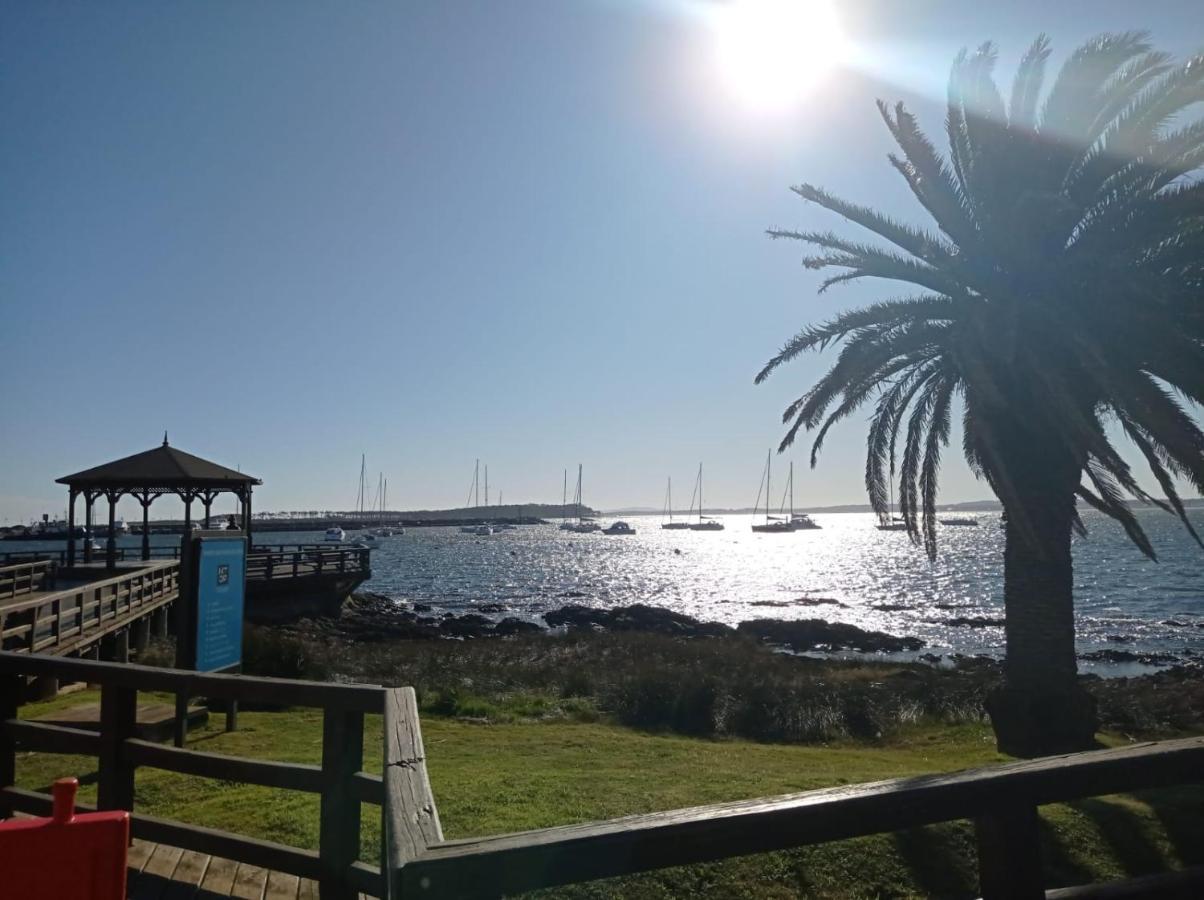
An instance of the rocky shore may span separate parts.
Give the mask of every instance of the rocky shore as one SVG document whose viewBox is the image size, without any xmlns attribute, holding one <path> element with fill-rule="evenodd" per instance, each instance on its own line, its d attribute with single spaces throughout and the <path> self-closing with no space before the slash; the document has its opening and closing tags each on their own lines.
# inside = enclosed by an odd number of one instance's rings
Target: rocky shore
<svg viewBox="0 0 1204 900">
<path fill-rule="evenodd" d="M 434 614 L 429 606 L 419 603 L 408 604 L 377 594 L 367 592 L 354 594 L 344 606 L 341 616 L 306 619 L 280 627 L 286 632 L 367 642 L 406 639 L 479 639 L 545 632 L 637 632 L 698 639 L 741 636 L 800 652 L 852 650 L 865 653 L 912 651 L 922 648 L 925 642 L 913 636 L 897 636 L 816 618 L 800 620 L 756 619 L 742 622 L 735 628 L 716 622 L 706 622 L 668 609 L 642 604 L 611 608 L 596 608 L 572 603 L 542 614 L 543 624 L 507 615 L 502 604 L 488 604 L 478 607 L 479 612 Z"/>
</svg>

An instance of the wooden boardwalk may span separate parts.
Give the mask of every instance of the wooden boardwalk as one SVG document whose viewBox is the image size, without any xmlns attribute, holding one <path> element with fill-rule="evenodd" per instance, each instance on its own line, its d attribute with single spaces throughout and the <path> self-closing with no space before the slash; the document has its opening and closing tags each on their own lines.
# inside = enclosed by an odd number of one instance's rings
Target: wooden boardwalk
<svg viewBox="0 0 1204 900">
<path fill-rule="evenodd" d="M 127 897 L 131 900 L 213 900 L 230 897 L 254 900 L 317 900 L 319 892 L 315 881 L 230 860 L 135 839 L 129 851 Z"/>
</svg>

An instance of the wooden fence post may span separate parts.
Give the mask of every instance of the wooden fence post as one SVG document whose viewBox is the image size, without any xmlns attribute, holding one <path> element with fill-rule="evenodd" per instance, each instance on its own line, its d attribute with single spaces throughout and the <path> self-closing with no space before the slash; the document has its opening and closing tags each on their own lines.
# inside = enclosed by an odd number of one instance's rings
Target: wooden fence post
<svg viewBox="0 0 1204 900">
<path fill-rule="evenodd" d="M 16 752 L 15 743 L 3 726 L 3 722 L 17 718 L 24 680 L 19 676 L 6 676 L 0 679 L 0 786 L 4 787 L 15 786 L 15 768 Z M 0 818 L 10 818 L 13 810 L 4 805 L 0 805 Z"/>
<path fill-rule="evenodd" d="M 360 801 L 354 785 L 354 775 L 362 769 L 363 751 L 363 713 L 327 707 L 323 713 L 322 789 L 320 807 L 319 855 L 323 872 L 319 883 L 322 900 L 355 900 L 357 893 L 348 883 L 347 870 L 358 858 L 360 850 Z"/>
<path fill-rule="evenodd" d="M 137 689 L 114 684 L 102 684 L 100 717 L 101 743 L 99 758 L 98 809 L 105 810 L 119 809 L 132 810 L 134 798 L 134 766 L 128 761 L 125 740 L 135 737 Z"/>
<path fill-rule="evenodd" d="M 1045 898 L 1039 835 L 1039 819 L 1036 805 L 1029 803 L 1011 803 L 1005 807 L 975 820 L 978 855 L 980 888 L 983 900 L 1028 900 L 1032 898 Z"/>
</svg>

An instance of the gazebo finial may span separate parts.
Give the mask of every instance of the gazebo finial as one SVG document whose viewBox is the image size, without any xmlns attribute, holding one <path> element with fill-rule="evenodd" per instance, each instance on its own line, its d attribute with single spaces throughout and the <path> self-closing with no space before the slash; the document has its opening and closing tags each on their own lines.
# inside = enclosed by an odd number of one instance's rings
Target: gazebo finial
<svg viewBox="0 0 1204 900">
<path fill-rule="evenodd" d="M 165 429 L 162 447 L 167 447 L 168 445 L 168 434 L 166 430 Z"/>
</svg>

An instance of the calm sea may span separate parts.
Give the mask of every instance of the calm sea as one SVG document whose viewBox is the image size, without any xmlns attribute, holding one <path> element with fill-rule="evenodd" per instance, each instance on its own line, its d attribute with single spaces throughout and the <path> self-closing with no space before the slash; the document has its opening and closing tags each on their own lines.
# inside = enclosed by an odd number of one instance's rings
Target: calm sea
<svg viewBox="0 0 1204 900">
<path fill-rule="evenodd" d="M 1002 654 L 1003 628 L 947 624 L 951 618 L 1001 618 L 1003 537 L 996 514 L 981 514 L 979 527 L 941 527 L 939 558 L 932 564 L 903 532 L 879 532 L 869 514 L 816 514 L 821 530 L 769 536 L 751 533 L 752 516 L 726 516 L 724 532 L 663 531 L 659 516 L 627 517 L 638 533 L 632 536 L 576 535 L 559 531 L 555 525 L 531 526 L 480 538 L 452 528 L 410 529 L 406 535 L 379 539 L 372 554 L 374 578 L 363 587 L 402 600 L 427 603 L 437 611 L 467 612 L 485 603 L 505 605 L 508 614 L 528 619 L 568 603 L 609 606 L 642 602 L 733 625 L 750 618 L 823 618 L 899 635 L 915 635 L 927 641 L 925 652 Z M 1090 536 L 1074 540 L 1075 586 L 1080 653 L 1106 649 L 1204 659 L 1204 553 L 1174 518 L 1157 510 L 1136 512 L 1159 556 L 1158 563 L 1145 559 L 1117 527 L 1093 511 L 1084 515 Z M 322 533 L 259 534 L 258 543 L 321 541 Z M 1082 662 L 1082 670 L 1121 675 L 1145 667 Z M 793 604 L 800 598 L 828 598 L 840 604 Z M 1193 523 L 1204 532 L 1204 510 L 1193 510 Z M 26 545 L 5 541 L 1 550 L 17 550 Z M 136 547 L 141 539 L 127 536 L 120 543 Z M 171 543 L 179 538 L 155 536 L 155 543 Z"/>
</svg>

